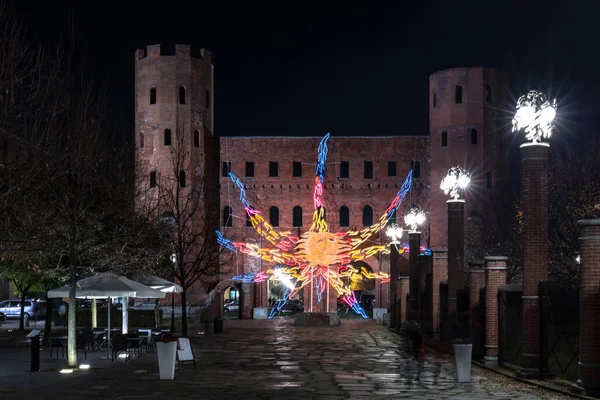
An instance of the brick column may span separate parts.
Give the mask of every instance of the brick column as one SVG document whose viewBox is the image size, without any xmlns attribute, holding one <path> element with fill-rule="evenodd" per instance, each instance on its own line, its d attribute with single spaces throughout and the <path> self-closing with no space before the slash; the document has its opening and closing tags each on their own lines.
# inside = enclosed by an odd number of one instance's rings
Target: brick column
<svg viewBox="0 0 600 400">
<path fill-rule="evenodd" d="M 521 378 L 535 378 L 541 376 L 540 343 L 540 321 L 539 282 L 548 279 L 548 155 L 549 143 L 526 143 L 521 146 L 523 169 L 522 198 L 523 232 L 523 342 L 521 368 L 516 375 Z"/>
<path fill-rule="evenodd" d="M 389 295 L 390 314 L 389 325 L 390 328 L 400 328 L 399 317 L 398 318 L 399 310 L 399 299 L 398 295 L 399 291 L 399 260 L 400 256 L 398 250 L 395 245 L 390 245 L 390 272 Z"/>
<path fill-rule="evenodd" d="M 398 294 L 399 298 L 400 308 L 400 324 L 406 323 L 407 319 L 408 306 L 407 303 L 407 295 L 409 291 L 410 280 L 408 276 L 400 277 L 400 289 Z"/>
<path fill-rule="evenodd" d="M 482 322 L 482 304 L 480 304 L 480 290 L 485 287 L 485 279 L 484 260 L 471 260 L 468 262 L 469 268 L 469 297 L 470 301 L 469 324 L 469 331 L 473 346 L 473 358 L 479 358 L 483 357 L 482 350 L 483 341 Z"/>
<path fill-rule="evenodd" d="M 421 235 L 420 232 L 409 232 L 409 274 L 410 280 L 408 312 L 409 312 L 408 319 L 413 322 L 417 323 L 418 319 L 418 307 L 419 285 L 420 280 L 419 265 L 420 243 L 420 239 Z"/>
<path fill-rule="evenodd" d="M 485 257 L 485 283 L 486 289 L 485 308 L 486 326 L 484 363 L 487 365 L 498 365 L 498 293 L 499 287 L 506 284 L 506 268 L 508 257 L 500 256 L 489 256 Z"/>
<path fill-rule="evenodd" d="M 600 219 L 578 221 L 577 225 L 581 232 L 580 241 L 579 306 L 579 379 L 576 385 L 584 390 L 585 394 L 591 396 L 600 396 L 600 321 L 598 317 L 600 313 Z"/>
<path fill-rule="evenodd" d="M 465 200 L 447 200 L 448 210 L 448 317 L 450 338 L 453 339 L 459 334 L 457 324 L 457 289 L 463 288 L 465 283 L 464 262 L 464 212 Z"/>
<path fill-rule="evenodd" d="M 240 319 L 252 319 L 253 315 L 253 309 L 255 306 L 254 291 L 255 293 L 255 283 L 243 283 L 241 286 L 239 304 L 241 308 Z"/>
<path fill-rule="evenodd" d="M 432 249 L 432 328 L 432 336 L 437 339 L 439 339 L 440 333 L 440 282 L 448 278 L 447 269 L 447 249 L 443 248 Z"/>
</svg>

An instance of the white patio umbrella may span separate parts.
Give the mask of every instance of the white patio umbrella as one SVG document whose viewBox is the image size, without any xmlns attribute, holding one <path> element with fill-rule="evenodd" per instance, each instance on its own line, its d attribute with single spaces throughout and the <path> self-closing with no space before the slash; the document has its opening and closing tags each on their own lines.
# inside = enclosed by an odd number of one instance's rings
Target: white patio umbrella
<svg viewBox="0 0 600 400">
<path fill-rule="evenodd" d="M 127 275 L 129 279 L 144 285 L 163 292 L 168 293 L 178 293 L 182 292 L 182 287 L 175 283 L 171 282 L 167 280 L 140 270 L 136 270 Z"/>
<path fill-rule="evenodd" d="M 165 293 L 131 280 L 125 277 L 112 274 L 100 274 L 77 281 L 76 286 L 76 297 L 86 299 L 95 299 L 108 298 L 108 341 L 110 344 L 111 314 L 111 298 L 118 297 L 165 298 Z M 48 292 L 48 298 L 63 298 L 69 296 L 69 285 L 64 286 Z M 124 312 L 126 312 L 125 308 L 128 304 L 124 304 Z"/>
</svg>

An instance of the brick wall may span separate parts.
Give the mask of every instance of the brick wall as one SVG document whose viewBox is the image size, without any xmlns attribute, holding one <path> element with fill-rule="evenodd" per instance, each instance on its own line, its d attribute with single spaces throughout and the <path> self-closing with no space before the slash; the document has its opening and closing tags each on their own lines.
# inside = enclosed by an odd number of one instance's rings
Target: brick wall
<svg viewBox="0 0 600 400">
<path fill-rule="evenodd" d="M 473 358 L 483 356 L 483 354 L 479 354 L 482 346 L 482 330 L 483 326 L 482 322 L 482 309 L 485 305 L 480 303 L 480 290 L 485 287 L 485 279 L 486 279 L 484 267 L 485 262 L 482 260 L 471 260 L 468 262 L 469 268 L 469 282 L 468 280 L 470 308 L 469 317 L 469 327 L 470 334 L 473 344 Z"/>
<path fill-rule="evenodd" d="M 489 256 L 485 258 L 485 277 L 486 295 L 485 312 L 486 320 L 485 353 L 484 362 L 488 365 L 498 365 L 498 288 L 506 284 L 506 266 L 508 257 L 498 256 Z"/>
<path fill-rule="evenodd" d="M 593 396 L 600 396 L 600 320 L 598 316 L 600 312 L 600 220 L 581 220 L 577 224 L 580 229 L 581 235 L 579 239 L 580 243 L 580 272 L 579 279 L 580 283 L 579 336 L 579 348 L 580 378 L 577 385 L 584 388 L 587 394 Z"/>
</svg>

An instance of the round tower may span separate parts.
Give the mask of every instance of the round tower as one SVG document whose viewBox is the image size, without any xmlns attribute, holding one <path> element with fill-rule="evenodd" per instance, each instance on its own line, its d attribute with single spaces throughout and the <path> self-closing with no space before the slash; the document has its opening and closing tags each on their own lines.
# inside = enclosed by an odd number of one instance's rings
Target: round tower
<svg viewBox="0 0 600 400">
<path fill-rule="evenodd" d="M 219 140 L 214 135 L 213 69 L 210 52 L 201 49 L 196 56 L 192 56 L 188 45 L 175 45 L 175 53 L 171 55 L 162 55 L 160 45 L 150 45 L 145 49 L 138 49 L 135 54 L 135 126 L 136 184 L 138 188 L 138 205 L 143 206 L 148 198 L 159 198 L 158 190 L 181 190 L 180 196 L 192 193 L 193 188 L 201 188 L 201 207 L 196 208 L 195 197 L 188 201 L 199 228 L 212 232 L 218 228 L 219 184 L 218 166 L 219 162 Z M 192 304 L 206 292 L 192 287 L 187 294 L 187 301 Z M 166 210 L 172 210 L 174 206 L 166 205 Z M 169 201 L 170 196 L 163 196 L 164 201 Z"/>
<path fill-rule="evenodd" d="M 150 45 L 145 49 L 138 49 L 135 54 L 135 129 L 136 157 L 139 165 L 144 165 L 144 174 L 154 171 L 160 172 L 171 165 L 170 154 L 175 145 L 182 143 L 189 151 L 187 159 L 190 165 L 206 162 L 205 157 L 215 156 L 214 151 L 207 151 L 212 145 L 214 134 L 213 118 L 214 114 L 213 99 L 213 69 L 210 52 L 203 49 L 199 52 L 198 57 L 192 57 L 189 45 L 175 45 L 175 55 L 161 55 L 160 45 Z M 148 175 L 147 180 L 149 186 L 151 179 Z M 145 181 L 140 175 L 138 181 Z"/>
<path fill-rule="evenodd" d="M 482 245 L 483 227 L 487 230 L 496 228 L 485 224 L 496 224 L 489 219 L 506 208 L 508 151 L 506 137 L 510 121 L 500 113 L 506 104 L 507 89 L 505 76 L 497 70 L 492 68 L 473 67 L 444 70 L 431 75 L 429 81 L 429 96 L 431 151 L 431 219 L 430 242 L 432 248 L 447 248 L 447 201 L 449 197 L 440 190 L 440 182 L 446 175 L 449 168 L 457 165 L 463 167 L 471 173 L 471 183 L 465 194 L 460 197 L 466 199 L 465 215 L 466 255 L 467 259 L 477 256 L 477 251 L 483 251 Z"/>
</svg>

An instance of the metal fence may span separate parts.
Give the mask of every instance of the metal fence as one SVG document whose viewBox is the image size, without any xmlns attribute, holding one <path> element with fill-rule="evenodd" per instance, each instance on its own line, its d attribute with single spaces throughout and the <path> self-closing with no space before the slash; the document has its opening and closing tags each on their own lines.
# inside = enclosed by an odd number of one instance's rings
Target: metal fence
<svg viewBox="0 0 600 400">
<path fill-rule="evenodd" d="M 498 293 L 498 340 L 499 362 L 505 364 L 520 365 L 523 339 L 523 316 L 522 285 L 506 285 L 499 288 Z"/>
<path fill-rule="evenodd" d="M 542 360 L 547 360 L 547 366 L 550 371 L 564 378 L 574 381 L 578 380 L 579 334 L 579 290 L 578 286 L 555 281 L 542 281 L 540 285 L 540 311 L 541 317 L 540 336 L 541 342 Z M 591 319 L 599 316 L 590 316 Z"/>
</svg>

